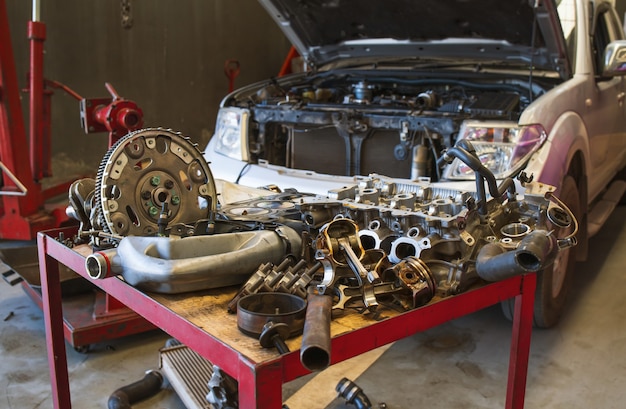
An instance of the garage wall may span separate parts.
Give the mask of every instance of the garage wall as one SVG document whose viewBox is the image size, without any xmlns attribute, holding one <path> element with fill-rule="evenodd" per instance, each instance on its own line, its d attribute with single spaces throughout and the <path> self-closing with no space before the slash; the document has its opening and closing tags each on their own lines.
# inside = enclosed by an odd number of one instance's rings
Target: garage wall
<svg viewBox="0 0 626 409">
<path fill-rule="evenodd" d="M 184 132 L 203 149 L 211 135 L 219 102 L 228 91 L 228 81 L 224 73 L 225 59 L 238 59 L 242 69 L 234 85 L 240 86 L 276 75 L 289 49 L 289 44 L 275 24 L 256 0 L 130 0 L 133 22 L 131 29 L 122 28 L 121 0 L 66 0 L 59 2 L 42 0 L 41 20 L 47 27 L 44 70 L 46 78 L 62 82 L 86 98 L 109 96 L 103 84 L 110 81 L 122 97 L 133 100 L 143 109 L 146 126 L 161 126 Z M 85 134 L 80 126 L 78 102 L 57 89 L 53 97 L 52 116 L 53 150 L 55 155 L 64 154 L 96 169 L 107 148 L 107 134 Z M 7 0 L 7 5 L 20 87 L 25 87 L 28 64 L 27 22 L 31 17 L 31 2 L 26 0 Z M 28 112 L 24 104 L 24 116 Z"/>
</svg>

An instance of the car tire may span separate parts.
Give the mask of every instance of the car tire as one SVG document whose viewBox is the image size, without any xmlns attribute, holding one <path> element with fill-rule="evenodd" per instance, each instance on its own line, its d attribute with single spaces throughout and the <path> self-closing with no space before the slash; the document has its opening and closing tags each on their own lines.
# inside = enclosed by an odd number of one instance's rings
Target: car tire
<svg viewBox="0 0 626 409">
<path fill-rule="evenodd" d="M 537 273 L 537 284 L 535 296 L 533 322 L 534 326 L 540 328 L 549 328 L 555 326 L 564 310 L 566 298 L 570 288 L 575 267 L 575 252 L 572 248 L 559 251 L 556 260 L 551 265 Z M 575 179 L 568 174 L 563 181 L 558 196 L 571 210 L 577 220 L 581 220 L 580 202 L 579 191 Z M 508 320 L 512 320 L 514 311 L 514 298 L 501 302 L 502 312 Z M 562 237 L 573 230 L 573 225 L 565 230 L 557 231 L 558 237 Z"/>
</svg>

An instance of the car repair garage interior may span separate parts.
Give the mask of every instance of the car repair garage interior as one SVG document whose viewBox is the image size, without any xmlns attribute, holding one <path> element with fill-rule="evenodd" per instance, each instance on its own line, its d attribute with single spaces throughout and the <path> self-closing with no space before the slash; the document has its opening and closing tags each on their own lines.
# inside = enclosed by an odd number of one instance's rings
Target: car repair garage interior
<svg viewBox="0 0 626 409">
<path fill-rule="evenodd" d="M 626 71 L 625 0 L 381 0 L 43 1 L 0 0 L 0 337 L 0 407 L 9 409 L 64 408 L 272 409 L 371 408 L 623 408 L 626 372 L 626 245 Z"/>
</svg>

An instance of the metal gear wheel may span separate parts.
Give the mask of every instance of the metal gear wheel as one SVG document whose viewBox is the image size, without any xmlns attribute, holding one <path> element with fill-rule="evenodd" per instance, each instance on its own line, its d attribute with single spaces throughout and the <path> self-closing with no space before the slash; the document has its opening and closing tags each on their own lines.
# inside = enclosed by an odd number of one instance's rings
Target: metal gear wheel
<svg viewBox="0 0 626 409">
<path fill-rule="evenodd" d="M 141 236 L 154 235 L 158 230 L 158 219 L 165 217 L 166 224 L 192 223 L 200 219 L 206 219 L 217 208 L 217 196 L 214 180 L 208 165 L 196 145 L 190 142 L 188 138 L 170 130 L 160 129 L 143 129 L 129 134 L 120 139 L 105 155 L 98 170 L 95 193 L 96 204 L 99 208 L 100 227 L 106 232 L 124 236 L 132 235 Z M 161 214 L 164 207 L 168 209 L 167 216 Z"/>
</svg>

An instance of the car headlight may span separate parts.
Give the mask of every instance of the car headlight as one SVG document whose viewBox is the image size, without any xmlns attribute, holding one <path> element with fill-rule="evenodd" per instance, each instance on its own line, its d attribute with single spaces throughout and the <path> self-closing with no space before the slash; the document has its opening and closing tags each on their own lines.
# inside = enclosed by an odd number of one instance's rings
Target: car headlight
<svg viewBox="0 0 626 409">
<path fill-rule="evenodd" d="M 520 126 L 513 122 L 490 122 L 468 121 L 461 126 L 458 139 L 467 139 L 472 143 L 482 164 L 491 171 L 498 180 L 517 173 L 527 160 L 542 144 L 546 138 L 546 133 L 542 126 L 537 124 Z M 473 170 L 459 159 L 455 159 L 451 165 L 447 168 L 444 176 L 449 179 L 462 180 L 474 179 L 475 175 Z"/>
<path fill-rule="evenodd" d="M 215 132 L 213 137 L 217 139 L 215 147 L 215 151 L 231 158 L 243 161 L 247 161 L 249 157 L 247 139 L 247 134 L 249 111 L 245 109 L 235 108 L 220 108 L 218 115 Z"/>
</svg>

